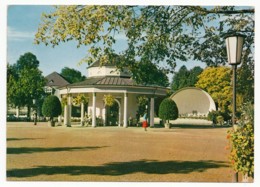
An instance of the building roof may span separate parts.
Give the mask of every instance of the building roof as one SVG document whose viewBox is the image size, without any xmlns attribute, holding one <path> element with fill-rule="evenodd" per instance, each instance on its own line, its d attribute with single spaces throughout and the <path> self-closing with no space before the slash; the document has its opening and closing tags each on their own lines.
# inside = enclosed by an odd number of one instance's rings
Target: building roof
<svg viewBox="0 0 260 187">
<path fill-rule="evenodd" d="M 84 81 L 72 84 L 69 85 L 69 87 L 85 86 L 90 85 L 106 85 L 123 86 L 129 86 L 138 85 L 134 80 L 128 77 L 110 76 L 103 76 L 101 77 L 96 77 L 88 78 L 85 80 Z"/>
<path fill-rule="evenodd" d="M 164 88 L 164 89 L 166 88 L 161 86 L 155 85 L 148 85 L 140 84 L 136 83 L 133 79 L 129 77 L 111 76 L 103 76 L 101 77 L 94 77 L 88 78 L 85 80 L 84 81 L 71 84 L 67 85 L 67 86 L 71 88 L 81 87 L 85 87 L 102 86 L 116 86 L 125 87 L 123 86 L 130 87 L 128 86 L 135 87 L 147 87 L 160 88 Z M 62 87 L 59 88 L 62 89 Z"/>
<path fill-rule="evenodd" d="M 46 86 L 53 86 L 60 87 L 65 86 L 69 84 L 70 84 L 63 76 L 56 72 L 54 72 L 50 74 L 45 77 L 45 78 L 47 81 Z"/>
</svg>

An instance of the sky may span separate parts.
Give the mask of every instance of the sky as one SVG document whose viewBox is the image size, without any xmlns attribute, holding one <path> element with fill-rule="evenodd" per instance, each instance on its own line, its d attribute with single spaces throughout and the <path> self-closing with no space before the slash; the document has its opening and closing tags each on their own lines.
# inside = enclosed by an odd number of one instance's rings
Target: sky
<svg viewBox="0 0 260 187">
<path fill-rule="evenodd" d="M 86 70 L 87 64 L 85 63 L 78 65 L 81 59 L 86 56 L 88 47 L 84 46 L 79 48 L 76 47 L 76 42 L 74 41 L 60 44 L 53 48 L 50 46 L 46 46 L 42 44 L 38 45 L 34 44 L 34 36 L 37 31 L 38 27 L 41 22 L 41 16 L 43 12 L 47 13 L 54 9 L 52 6 L 34 5 L 9 5 L 7 11 L 7 62 L 11 64 L 16 63 L 20 56 L 26 53 L 26 52 L 30 52 L 34 54 L 40 62 L 39 68 L 43 73 L 44 76 L 46 76 L 54 71 L 60 73 L 63 67 L 67 67 L 75 69 L 79 71 L 86 76 Z M 188 69 L 197 66 L 205 67 L 205 64 L 200 62 L 189 61 L 185 63 L 181 62 L 177 63 L 177 67 L 176 70 L 178 70 L 181 65 L 186 65 Z M 121 50 L 122 48 L 126 48 L 126 39 L 121 33 L 117 37 L 118 41 L 116 47 Z M 169 75 L 170 82 L 173 75 Z"/>
<path fill-rule="evenodd" d="M 78 62 L 86 55 L 87 47 L 76 48 L 76 42 L 70 42 L 58 45 L 54 49 L 50 46 L 46 46 L 42 44 L 38 45 L 34 44 L 34 36 L 37 31 L 39 25 L 41 21 L 41 14 L 49 12 L 53 9 L 52 6 L 30 5 L 8 5 L 7 28 L 7 62 L 11 64 L 16 63 L 20 56 L 27 52 L 30 52 L 34 54 L 40 62 L 39 68 L 43 73 L 44 76 L 46 76 L 54 71 L 60 73 L 62 68 L 66 67 L 73 68 L 80 71 L 84 76 L 86 73 L 86 64 L 78 65 Z"/>
</svg>

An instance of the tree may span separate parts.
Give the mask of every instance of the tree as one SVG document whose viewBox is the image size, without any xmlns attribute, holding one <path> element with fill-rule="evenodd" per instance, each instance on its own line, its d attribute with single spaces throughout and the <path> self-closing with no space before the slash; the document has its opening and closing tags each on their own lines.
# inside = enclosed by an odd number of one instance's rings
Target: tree
<svg viewBox="0 0 260 187">
<path fill-rule="evenodd" d="M 189 79 L 189 86 L 193 86 L 192 87 L 196 85 L 194 84 L 196 84 L 198 80 L 198 76 L 202 73 L 203 69 L 201 67 L 197 66 L 196 66 L 189 71 L 190 72 Z"/>
<path fill-rule="evenodd" d="M 237 73 L 237 83 L 236 87 L 237 89 L 237 93 L 242 99 L 241 103 L 245 102 L 249 102 L 254 103 L 254 64 L 247 61 L 244 61 L 241 66 L 241 67 L 238 68 Z"/>
<path fill-rule="evenodd" d="M 164 120 L 168 120 L 168 122 L 167 122 L 169 125 L 169 120 L 174 120 L 178 118 L 178 109 L 176 104 L 171 98 L 167 98 L 163 100 L 160 105 L 159 110 L 159 117 Z"/>
<path fill-rule="evenodd" d="M 133 74 L 132 76 L 134 80 L 138 83 L 145 85 L 153 85 L 167 87 L 169 86 L 169 81 L 167 76 L 166 73 L 154 64 L 150 62 L 143 63 L 141 62 L 137 62 L 135 65 L 135 67 L 131 69 L 131 70 Z"/>
<path fill-rule="evenodd" d="M 181 61 L 185 61 L 193 59 L 204 62 L 208 65 L 215 66 L 221 64 L 226 64 L 227 59 L 226 56 L 225 43 L 222 34 L 231 31 L 243 32 L 247 36 L 244 47 L 252 56 L 254 49 L 254 8 L 250 7 L 220 6 L 203 7 L 201 6 L 94 6 L 73 5 L 75 6 L 55 6 L 53 12 L 47 14 L 43 14 L 42 21 L 35 36 L 35 44 L 43 43 L 47 45 L 57 46 L 62 42 L 67 42 L 73 40 L 77 41 L 77 47 L 84 46 L 89 46 L 89 50 L 82 62 L 92 63 L 99 59 L 103 63 L 107 63 L 113 56 L 118 34 L 125 36 L 128 48 L 117 51 L 120 55 L 124 56 L 126 60 L 117 62 L 117 67 L 130 67 L 134 66 L 137 58 L 142 63 L 147 61 L 157 64 L 164 62 L 164 70 L 169 72 L 174 70 L 177 60 Z M 243 57 L 248 58 L 245 54 Z"/>
<path fill-rule="evenodd" d="M 204 70 L 198 77 L 199 79 L 195 86 L 200 88 L 204 90 L 209 93 L 217 105 L 221 110 L 222 111 L 228 111 L 228 108 L 232 99 L 231 78 L 231 70 L 229 67 L 225 67 L 221 66 L 222 67 L 209 67 Z"/>
<path fill-rule="evenodd" d="M 179 70 L 178 72 L 174 74 L 172 84 L 172 89 L 175 91 L 180 89 L 184 87 L 187 87 L 188 85 L 187 81 L 189 76 L 189 72 L 186 67 L 186 66 L 183 65 Z"/>
<path fill-rule="evenodd" d="M 7 70 L 7 99 L 8 103 L 15 107 L 20 107 L 27 106 L 28 110 L 27 117 L 30 118 L 30 110 L 33 103 L 33 99 L 41 99 L 44 93 L 45 80 L 43 76 L 42 77 L 42 72 L 38 68 L 39 62 L 34 54 L 30 53 L 26 53 L 20 57 L 16 64 L 10 65 L 8 63 Z"/>
<path fill-rule="evenodd" d="M 57 96 L 52 95 L 48 95 L 50 96 L 47 96 L 44 100 L 42 108 L 42 112 L 44 116 L 49 117 L 50 117 L 50 122 L 52 123 L 52 127 L 54 125 L 53 123 L 53 119 L 54 117 L 58 117 L 62 112 L 61 102 L 60 101 Z"/>
<path fill-rule="evenodd" d="M 61 71 L 61 73 L 60 73 L 68 82 L 73 83 L 79 82 L 85 80 L 86 77 L 81 75 L 81 72 L 72 68 L 64 67 Z"/>
<path fill-rule="evenodd" d="M 241 118 L 239 121 L 238 125 L 238 129 L 236 130 L 233 129 L 228 131 L 227 139 L 229 140 L 229 144 L 227 148 L 231 148 L 231 153 L 230 151 L 229 159 L 233 168 L 235 172 L 240 172 L 245 176 L 251 177 L 254 178 L 254 105 L 251 104 L 253 103 L 248 102 L 243 105 L 241 110 L 242 112 Z"/>
<path fill-rule="evenodd" d="M 198 80 L 198 75 L 204 70 L 201 67 L 197 66 L 193 68 L 190 70 L 187 69 L 185 65 L 183 65 L 179 70 L 179 71 L 175 73 L 172 80 L 172 84 L 171 87 L 173 91 L 176 91 L 182 88 L 187 87 L 191 87 L 195 86 L 195 85 Z"/>
</svg>

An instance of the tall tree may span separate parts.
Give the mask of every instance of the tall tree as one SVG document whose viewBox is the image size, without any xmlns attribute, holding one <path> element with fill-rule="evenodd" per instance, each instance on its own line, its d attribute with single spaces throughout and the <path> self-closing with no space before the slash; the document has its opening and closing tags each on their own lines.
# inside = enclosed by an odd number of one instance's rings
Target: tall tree
<svg viewBox="0 0 260 187">
<path fill-rule="evenodd" d="M 190 70 L 189 73 L 190 73 L 189 76 L 189 86 L 195 86 L 195 84 L 196 84 L 198 80 L 198 76 L 202 73 L 203 69 L 201 67 L 197 66 L 196 66 Z"/>
<path fill-rule="evenodd" d="M 224 112 L 228 111 L 229 109 L 230 102 L 232 98 L 231 79 L 231 70 L 229 67 L 225 67 L 221 66 L 223 67 L 209 67 L 204 70 L 198 77 L 199 79 L 195 86 L 200 88 L 208 92 L 211 96 L 219 108 Z"/>
<path fill-rule="evenodd" d="M 193 68 L 190 70 L 187 69 L 185 65 L 183 65 L 179 70 L 177 73 L 176 71 L 173 77 L 171 87 L 173 91 L 175 91 L 185 87 L 193 87 L 197 83 L 199 74 L 204 70 L 201 67 L 197 66 Z"/>
<path fill-rule="evenodd" d="M 38 69 L 39 63 L 39 62 L 36 57 L 36 56 L 31 53 L 26 53 L 20 57 L 16 64 L 10 65 L 8 63 L 7 70 L 7 98 L 8 104 L 10 104 L 14 106 L 15 107 L 22 107 L 27 106 L 28 110 L 27 117 L 30 117 L 30 111 L 31 107 L 33 104 L 33 99 L 40 99 L 44 93 L 43 87 L 45 86 L 45 80 L 43 76 L 42 77 L 42 72 Z"/>
<path fill-rule="evenodd" d="M 241 67 L 238 68 L 237 73 L 237 83 L 236 87 L 237 89 L 237 93 L 241 96 L 242 100 L 241 102 L 243 103 L 246 102 L 254 103 L 254 65 L 252 62 L 248 61 L 244 61 L 241 66 Z"/>
<path fill-rule="evenodd" d="M 227 63 L 226 52 L 222 34 L 231 31 L 243 32 L 246 36 L 245 48 L 249 49 L 252 55 L 254 47 L 253 41 L 254 39 L 254 7 L 218 6 L 205 7 L 199 6 L 87 6 L 77 5 L 75 6 L 56 6 L 53 12 L 48 14 L 43 14 L 42 22 L 35 36 L 35 43 L 42 43 L 49 45 L 56 46 L 63 42 L 74 40 L 78 41 L 78 47 L 85 45 L 89 46 L 88 52 L 83 60 L 89 63 L 99 60 L 105 64 L 114 52 L 118 34 L 124 34 L 127 40 L 128 48 L 119 50 L 119 54 L 126 57 L 127 61 L 119 61 L 117 65 L 122 67 L 129 66 L 134 66 L 135 59 L 140 59 L 141 62 L 149 61 L 155 63 L 165 62 L 165 70 L 173 71 L 176 65 L 177 60 L 184 61 L 192 59 L 201 61 L 214 66 Z"/>
<path fill-rule="evenodd" d="M 68 82 L 72 83 L 79 82 L 85 80 L 86 77 L 84 76 L 82 76 L 81 72 L 72 68 L 66 67 L 64 67 L 61 71 L 61 73 L 60 73 Z"/>
<path fill-rule="evenodd" d="M 131 69 L 133 74 L 133 79 L 138 83 L 146 85 L 155 85 L 159 86 L 168 87 L 169 85 L 169 81 L 167 76 L 164 70 L 161 69 L 154 64 L 150 62 L 145 62 L 147 63 L 141 62 L 136 62 L 135 67 Z"/>
<path fill-rule="evenodd" d="M 179 70 L 179 71 L 174 74 L 172 84 L 172 89 L 175 91 L 187 86 L 188 86 L 187 81 L 189 76 L 189 72 L 185 65 L 183 65 Z"/>
</svg>

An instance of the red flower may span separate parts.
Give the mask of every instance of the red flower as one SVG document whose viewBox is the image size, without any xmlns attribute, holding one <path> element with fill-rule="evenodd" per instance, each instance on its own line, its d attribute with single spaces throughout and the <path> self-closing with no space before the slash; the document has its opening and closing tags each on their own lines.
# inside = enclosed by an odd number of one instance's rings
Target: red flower
<svg viewBox="0 0 260 187">
<path fill-rule="evenodd" d="M 225 137 L 228 139 L 230 139 L 231 135 L 229 134 Z"/>
</svg>

